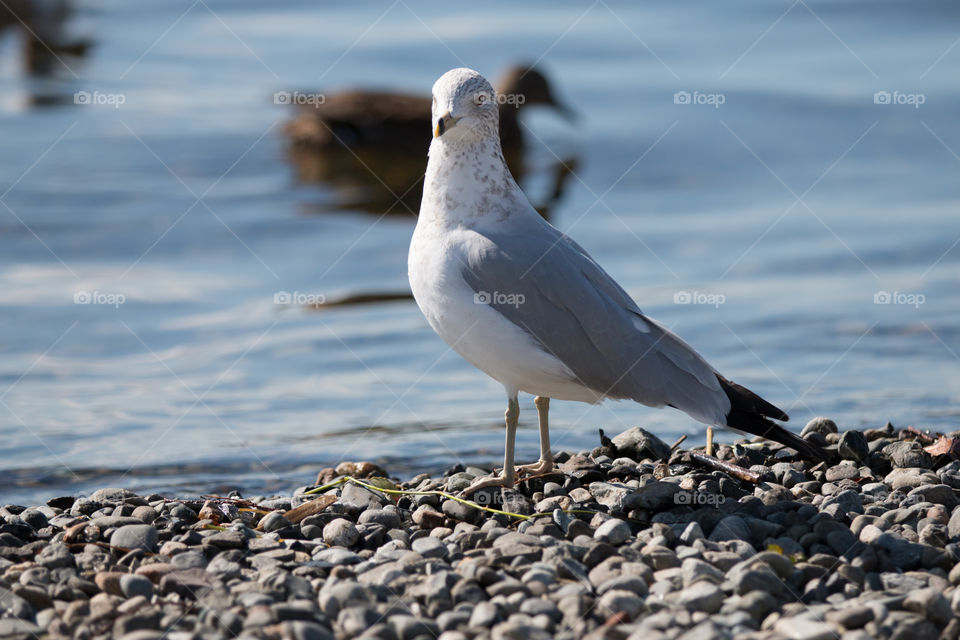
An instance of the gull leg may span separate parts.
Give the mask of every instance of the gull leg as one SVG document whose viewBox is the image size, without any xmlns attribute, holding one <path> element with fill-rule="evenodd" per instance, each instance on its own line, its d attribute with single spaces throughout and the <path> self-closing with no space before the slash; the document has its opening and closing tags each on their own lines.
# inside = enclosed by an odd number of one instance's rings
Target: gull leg
<svg viewBox="0 0 960 640">
<path fill-rule="evenodd" d="M 706 439 L 706 454 L 712 456 L 713 456 L 713 426 L 707 426 Z"/>
<path fill-rule="evenodd" d="M 540 440 L 540 458 L 538 462 L 533 464 L 521 466 L 517 468 L 518 472 L 523 473 L 528 473 L 532 475 L 547 473 L 553 470 L 554 464 L 550 443 L 548 417 L 550 399 L 546 397 L 536 396 L 534 402 L 538 411 Z"/>
<path fill-rule="evenodd" d="M 481 488 L 497 486 L 511 488 L 514 484 L 515 475 L 514 464 L 514 455 L 515 437 L 519 416 L 519 404 L 516 395 L 508 399 L 508 407 L 505 414 L 506 431 L 505 444 L 504 469 L 500 477 L 486 478 L 475 481 L 462 492 L 462 496 L 467 496 Z"/>
</svg>

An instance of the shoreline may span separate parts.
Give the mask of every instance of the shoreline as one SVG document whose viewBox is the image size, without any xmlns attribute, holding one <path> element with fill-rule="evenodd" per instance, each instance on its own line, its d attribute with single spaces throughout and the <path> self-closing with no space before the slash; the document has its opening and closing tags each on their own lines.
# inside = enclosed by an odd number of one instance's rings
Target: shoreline
<svg viewBox="0 0 960 640">
<path fill-rule="evenodd" d="M 640 428 L 629 429 L 591 451 L 557 454 L 558 470 L 522 481 L 514 490 L 481 489 L 469 503 L 455 495 L 486 470 L 457 465 L 440 476 L 421 474 L 405 482 L 386 480 L 387 471 L 368 461 L 321 470 L 317 485 L 302 487 L 291 496 L 252 500 L 222 497 L 197 500 L 137 495 L 121 488 L 100 489 L 86 498 L 60 497 L 38 506 L 5 505 L 0 510 L 0 636 L 111 638 L 290 638 L 308 640 L 358 637 L 408 639 L 537 638 L 804 638 L 958 638 L 960 623 L 960 432 L 936 438 L 912 428 L 838 432 L 834 422 L 819 417 L 806 425 L 803 436 L 828 449 L 832 460 L 818 465 L 798 460 L 780 445 L 764 442 L 717 445 L 718 464 L 704 459 L 698 450 L 674 448 Z"/>
</svg>

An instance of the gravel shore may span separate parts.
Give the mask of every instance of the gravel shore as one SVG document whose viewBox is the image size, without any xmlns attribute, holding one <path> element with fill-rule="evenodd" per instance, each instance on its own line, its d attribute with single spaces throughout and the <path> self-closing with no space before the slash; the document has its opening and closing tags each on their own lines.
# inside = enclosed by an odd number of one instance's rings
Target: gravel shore
<svg viewBox="0 0 960 640">
<path fill-rule="evenodd" d="M 149 639 L 260 638 L 315 640 L 361 637 L 390 639 L 659 638 L 927 639 L 960 637 L 960 440 L 892 427 L 840 433 L 830 420 L 814 419 L 802 434 L 832 452 L 832 461 L 813 466 L 771 442 L 720 445 L 715 462 L 695 452 L 671 446 L 640 428 L 630 429 L 589 452 L 559 454 L 557 472 L 526 480 L 510 491 L 485 489 L 471 497 L 477 504 L 514 515 L 481 510 L 440 493 L 456 494 L 486 470 L 456 466 L 438 478 L 423 474 L 405 482 L 385 480 L 386 472 L 372 463 L 347 463 L 321 472 L 317 483 L 336 485 L 310 494 L 318 485 L 304 486 L 288 497 L 177 499 L 107 487 L 87 497 L 57 497 L 40 506 L 0 507 L 0 636 Z"/>
</svg>

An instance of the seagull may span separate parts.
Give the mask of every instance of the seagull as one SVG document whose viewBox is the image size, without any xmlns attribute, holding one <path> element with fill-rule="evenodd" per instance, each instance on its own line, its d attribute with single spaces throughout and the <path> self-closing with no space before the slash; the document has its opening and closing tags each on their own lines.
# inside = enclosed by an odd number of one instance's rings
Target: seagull
<svg viewBox="0 0 960 640">
<path fill-rule="evenodd" d="M 545 473 L 553 470 L 548 421 L 550 399 L 598 403 L 605 399 L 629 399 L 657 409 L 668 405 L 703 423 L 758 435 L 792 448 L 808 459 L 823 460 L 823 451 L 773 421 L 788 421 L 787 413 L 718 373 L 699 353 L 666 327 L 641 312 L 636 303 L 579 244 L 538 215 L 514 180 L 505 163 L 498 134 L 497 97 L 490 83 L 476 71 L 460 67 L 442 75 L 432 89 L 433 138 L 429 148 L 423 198 L 408 257 L 408 276 L 414 298 L 431 327 L 457 353 L 504 386 L 507 397 L 504 467 L 501 476 L 478 479 L 464 493 L 490 486 L 512 487 L 519 473 Z M 539 462 L 514 469 L 514 443 L 520 410 L 517 396 L 520 391 L 534 395 L 539 421 L 540 455 Z"/>
</svg>

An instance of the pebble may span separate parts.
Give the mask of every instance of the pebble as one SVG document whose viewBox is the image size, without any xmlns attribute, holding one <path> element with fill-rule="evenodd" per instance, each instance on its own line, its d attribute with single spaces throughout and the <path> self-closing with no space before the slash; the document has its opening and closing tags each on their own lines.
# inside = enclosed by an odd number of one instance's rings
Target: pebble
<svg viewBox="0 0 960 640">
<path fill-rule="evenodd" d="M 614 545 L 619 545 L 631 538 L 631 532 L 630 527 L 625 521 L 618 519 L 610 519 L 598 527 L 594 532 L 594 539 Z"/>
<path fill-rule="evenodd" d="M 360 536 L 359 532 L 354 524 L 349 520 L 342 518 L 337 518 L 328 523 L 323 529 L 323 539 L 328 545 L 348 548 L 352 546 L 359 540 Z"/>
<path fill-rule="evenodd" d="M 158 540 L 158 531 L 154 526 L 147 524 L 130 524 L 121 526 L 114 531 L 110 539 L 110 544 L 116 547 L 129 550 L 138 549 L 149 552 L 155 552 Z"/>
</svg>

